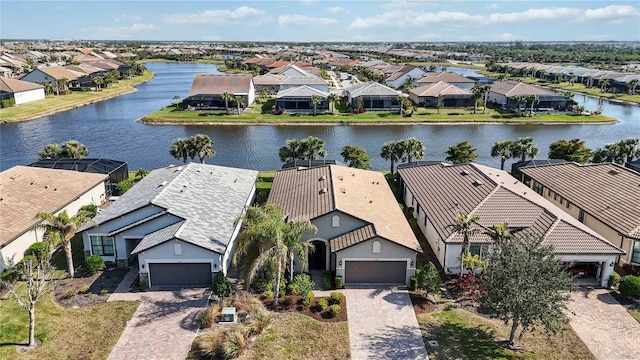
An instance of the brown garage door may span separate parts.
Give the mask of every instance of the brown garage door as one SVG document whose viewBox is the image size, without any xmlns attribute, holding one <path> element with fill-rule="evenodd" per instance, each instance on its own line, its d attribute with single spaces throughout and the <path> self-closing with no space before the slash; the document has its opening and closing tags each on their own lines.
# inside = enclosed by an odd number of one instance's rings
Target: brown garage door
<svg viewBox="0 0 640 360">
<path fill-rule="evenodd" d="M 153 263 L 149 265 L 151 286 L 171 285 L 192 286 L 212 286 L 211 263 Z"/>
<path fill-rule="evenodd" d="M 345 283 L 374 283 L 397 284 L 404 284 L 406 281 L 406 261 L 346 261 L 345 267 Z"/>
</svg>

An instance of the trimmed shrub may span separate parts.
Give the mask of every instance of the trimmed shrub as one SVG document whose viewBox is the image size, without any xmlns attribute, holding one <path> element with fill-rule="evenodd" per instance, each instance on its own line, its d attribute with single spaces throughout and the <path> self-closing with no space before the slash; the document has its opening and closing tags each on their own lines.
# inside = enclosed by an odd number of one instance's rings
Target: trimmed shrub
<svg viewBox="0 0 640 360">
<path fill-rule="evenodd" d="M 218 358 L 223 354 L 223 337 L 221 332 L 217 331 L 209 331 L 196 338 L 195 343 L 195 351 L 197 355 L 203 358 L 209 359 L 213 359 Z"/>
<path fill-rule="evenodd" d="M 97 255 L 90 255 L 86 260 L 86 267 L 89 274 L 93 275 L 102 270 L 106 267 L 104 261 L 101 256 Z"/>
<path fill-rule="evenodd" d="M 610 276 L 609 279 L 609 286 L 613 288 L 617 288 L 620 282 L 621 278 L 621 277 L 618 273 L 614 271 Z"/>
<path fill-rule="evenodd" d="M 15 99 L 11 98 L 9 99 L 2 100 L 0 101 L 2 109 L 3 108 L 7 108 L 11 107 L 15 105 Z"/>
<path fill-rule="evenodd" d="M 410 279 L 410 283 L 409 288 L 411 290 L 416 290 L 417 286 L 417 280 L 416 276 L 412 276 Z"/>
<path fill-rule="evenodd" d="M 34 255 L 25 255 L 18 263 L 18 264 L 29 263 L 27 262 L 32 261 L 33 265 L 37 265 L 38 261 L 37 257 Z"/>
<path fill-rule="evenodd" d="M 138 283 L 138 287 L 139 291 L 141 291 L 143 292 L 147 290 L 148 286 L 148 284 L 146 282 L 142 281 Z"/>
<path fill-rule="evenodd" d="M 267 298 L 273 298 L 274 296 L 274 294 L 273 290 L 269 290 L 271 289 L 267 290 L 263 292 L 263 296 Z"/>
<path fill-rule="evenodd" d="M 231 292 L 231 285 L 229 281 L 225 276 L 222 271 L 216 272 L 213 282 L 213 291 L 218 297 L 224 298 L 230 296 Z"/>
<path fill-rule="evenodd" d="M 133 185 L 133 180 L 129 179 L 125 179 L 117 183 L 116 188 L 117 191 L 119 195 L 121 195 L 128 191 Z"/>
<path fill-rule="evenodd" d="M 74 290 L 68 290 L 63 294 L 63 298 L 66 299 L 68 299 L 76 295 L 78 293 Z"/>
<path fill-rule="evenodd" d="M 12 268 L 5 270 L 4 272 L 0 274 L 0 281 L 9 282 L 9 283 L 14 282 L 18 280 L 20 276 L 20 274 L 16 269 Z M 1 289 L 3 287 L 1 286 L 0 286 Z"/>
<path fill-rule="evenodd" d="M 329 306 L 329 316 L 332 318 L 337 316 L 341 311 L 342 310 L 340 306 L 336 304 Z"/>
<path fill-rule="evenodd" d="M 324 297 L 318 300 L 316 308 L 317 311 L 320 312 L 324 311 L 328 306 L 328 299 Z"/>
<path fill-rule="evenodd" d="M 336 288 L 338 288 L 339 289 L 344 287 L 343 277 L 341 276 L 336 276 L 335 279 Z"/>
<path fill-rule="evenodd" d="M 332 275 L 330 271 L 324 271 L 322 274 L 322 286 L 324 290 L 327 290 L 332 289 L 332 285 L 331 280 Z"/>
<path fill-rule="evenodd" d="M 339 304 L 345 300 L 345 295 L 339 292 L 333 292 L 330 294 L 329 303 L 329 304 L 333 305 L 335 304 Z"/>
<path fill-rule="evenodd" d="M 283 305 L 287 307 L 291 306 L 293 303 L 293 301 L 291 297 L 290 296 L 286 296 L 283 301 Z"/>
<path fill-rule="evenodd" d="M 110 292 L 106 289 L 102 289 L 99 294 L 101 295 L 105 295 L 109 293 Z"/>
<path fill-rule="evenodd" d="M 79 212 L 83 212 L 89 215 L 90 218 L 94 218 L 98 213 L 98 207 L 97 205 L 89 204 L 90 205 L 85 205 L 80 208 L 79 211 Z"/>
<path fill-rule="evenodd" d="M 248 343 L 245 337 L 245 333 L 240 329 L 236 328 L 228 333 L 227 336 L 222 345 L 223 350 L 224 358 L 229 359 L 234 359 L 240 356 L 246 350 Z"/>
<path fill-rule="evenodd" d="M 90 287 L 89 285 L 85 285 L 81 287 L 78 291 L 78 293 L 82 294 L 86 294 L 90 292 Z"/>
<path fill-rule="evenodd" d="M 619 283 L 618 289 L 621 295 L 629 298 L 640 299 L 640 277 L 632 275 L 627 275 L 622 278 Z"/>
<path fill-rule="evenodd" d="M 50 248 L 48 243 L 46 242 L 37 242 L 28 247 L 28 251 L 29 249 L 29 254 L 35 256 L 38 261 L 47 260 L 49 256 L 50 252 Z"/>
<path fill-rule="evenodd" d="M 198 324 L 200 328 L 208 328 L 212 326 L 215 320 L 212 312 L 209 307 L 207 307 L 199 314 L 198 319 Z"/>
<path fill-rule="evenodd" d="M 291 291 L 295 294 L 299 295 L 306 294 L 310 291 L 312 291 L 315 285 L 310 276 L 306 274 L 299 274 L 294 277 L 293 281 L 290 285 Z"/>
<path fill-rule="evenodd" d="M 313 291 L 309 291 L 305 296 L 302 302 L 302 304 L 304 308 L 308 308 L 313 300 L 314 296 L 314 295 Z"/>
</svg>

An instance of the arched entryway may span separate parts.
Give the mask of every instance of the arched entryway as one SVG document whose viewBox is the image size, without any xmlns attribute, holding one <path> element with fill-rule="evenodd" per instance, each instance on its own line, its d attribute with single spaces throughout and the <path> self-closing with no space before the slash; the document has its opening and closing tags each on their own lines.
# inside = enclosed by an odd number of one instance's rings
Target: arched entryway
<svg viewBox="0 0 640 360">
<path fill-rule="evenodd" d="M 318 240 L 314 240 L 309 242 L 315 247 L 313 249 L 309 249 L 308 254 L 308 270 L 327 270 L 327 253 L 326 243 L 322 241 Z"/>
</svg>

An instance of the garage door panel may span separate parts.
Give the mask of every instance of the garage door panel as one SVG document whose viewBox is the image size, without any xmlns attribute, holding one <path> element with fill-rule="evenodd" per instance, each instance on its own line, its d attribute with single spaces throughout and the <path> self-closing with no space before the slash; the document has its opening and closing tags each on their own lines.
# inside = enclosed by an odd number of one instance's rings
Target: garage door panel
<svg viewBox="0 0 640 360">
<path fill-rule="evenodd" d="M 151 285 L 154 286 L 171 285 L 194 286 L 198 285 L 211 286 L 212 282 L 211 263 L 153 263 L 149 265 Z"/>
<path fill-rule="evenodd" d="M 404 284 L 406 281 L 406 261 L 346 261 L 345 266 L 345 283 L 369 283 Z"/>
</svg>

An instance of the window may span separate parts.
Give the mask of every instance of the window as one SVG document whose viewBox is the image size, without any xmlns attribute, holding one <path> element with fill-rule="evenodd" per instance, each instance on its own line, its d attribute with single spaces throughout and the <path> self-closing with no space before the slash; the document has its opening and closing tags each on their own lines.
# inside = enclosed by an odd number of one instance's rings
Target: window
<svg viewBox="0 0 640 360">
<path fill-rule="evenodd" d="M 585 214 L 584 210 L 580 210 L 579 214 L 578 219 L 580 222 L 584 223 L 585 215 Z"/>
<path fill-rule="evenodd" d="M 181 244 L 177 243 L 175 244 L 174 245 L 174 255 L 178 256 L 182 255 L 182 253 Z"/>
<path fill-rule="evenodd" d="M 332 218 L 332 227 L 340 227 L 340 217 L 338 215 L 334 215 Z"/>
<path fill-rule="evenodd" d="M 381 251 L 381 243 L 378 241 L 374 241 L 372 245 L 372 252 L 375 253 L 380 253 Z"/>
<path fill-rule="evenodd" d="M 635 241 L 634 244 L 632 253 L 631 262 L 638 264 L 640 264 L 640 241 Z"/>
<path fill-rule="evenodd" d="M 547 193 L 550 198 L 552 192 L 551 192 L 550 188 Z"/>
<path fill-rule="evenodd" d="M 538 193 L 539 195 L 543 195 L 543 186 L 539 183 L 534 181 L 533 187 L 534 191 Z"/>
<path fill-rule="evenodd" d="M 567 199 L 566 206 L 567 207 L 565 208 L 570 209 L 570 203 Z"/>
<path fill-rule="evenodd" d="M 427 225 L 427 221 L 428 219 L 425 212 L 424 224 L 425 228 Z"/>
<path fill-rule="evenodd" d="M 114 241 L 113 237 L 103 236 L 90 236 L 92 251 L 93 255 L 108 256 L 114 256 Z"/>
<path fill-rule="evenodd" d="M 485 257 L 488 250 L 488 245 L 481 245 L 477 244 L 479 245 L 470 245 L 469 250 L 470 254 L 473 255 L 479 255 L 480 259 L 482 259 Z"/>
</svg>

